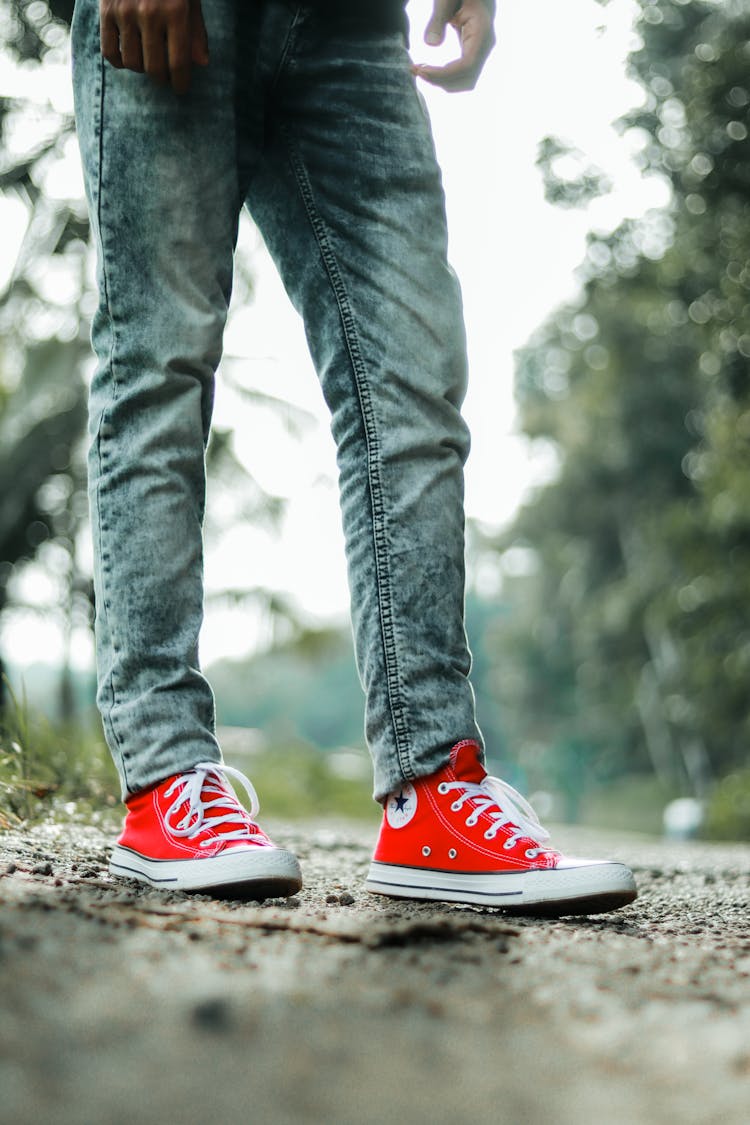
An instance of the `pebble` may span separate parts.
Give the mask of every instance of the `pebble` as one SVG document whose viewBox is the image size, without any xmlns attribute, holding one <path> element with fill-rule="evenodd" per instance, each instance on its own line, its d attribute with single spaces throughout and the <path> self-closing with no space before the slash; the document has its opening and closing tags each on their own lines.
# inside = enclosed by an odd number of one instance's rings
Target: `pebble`
<svg viewBox="0 0 750 1125">
<path fill-rule="evenodd" d="M 5 874 L 10 875 L 14 873 L 18 870 L 16 863 L 11 861 L 6 865 L 5 870 Z"/>
<path fill-rule="evenodd" d="M 343 906 L 349 906 L 354 904 L 356 900 L 354 896 L 347 892 L 344 893 L 339 896 L 339 903 Z"/>
<path fill-rule="evenodd" d="M 35 874 L 47 876 L 52 874 L 52 864 L 48 861 L 36 864 L 32 868 L 32 874 Z"/>
<path fill-rule="evenodd" d="M 230 1006 L 224 998 L 216 997 L 201 1001 L 194 1006 L 192 1012 L 192 1022 L 203 1030 L 215 1032 L 223 1032 L 228 1030 L 232 1022 Z"/>
</svg>

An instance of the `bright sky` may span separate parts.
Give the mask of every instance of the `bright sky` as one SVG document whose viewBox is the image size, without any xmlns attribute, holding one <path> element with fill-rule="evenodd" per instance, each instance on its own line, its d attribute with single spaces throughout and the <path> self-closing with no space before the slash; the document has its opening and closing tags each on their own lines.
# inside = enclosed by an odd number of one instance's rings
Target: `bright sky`
<svg viewBox="0 0 750 1125">
<path fill-rule="evenodd" d="M 639 136 L 618 136 L 611 122 L 641 100 L 640 88 L 625 77 L 624 60 L 633 42 L 634 0 L 601 6 L 593 0 L 500 0 L 497 22 L 498 43 L 475 92 L 450 95 L 423 84 L 444 176 L 451 241 L 451 259 L 463 286 L 472 378 L 464 412 L 473 432 L 473 447 L 466 474 L 466 514 L 493 526 L 506 523 L 530 489 L 550 472 L 549 456 L 534 451 L 516 431 L 512 389 L 513 354 L 554 307 L 577 293 L 574 272 L 583 257 L 587 230 L 613 228 L 621 220 L 667 202 L 665 184 L 642 176 L 631 159 Z M 244 358 L 243 381 L 306 407 L 319 421 L 300 441 L 287 434 L 277 417 L 250 411 L 225 384 L 219 383 L 215 421 L 237 426 L 237 452 L 268 491 L 291 498 L 280 541 L 250 527 L 237 527 L 207 559 L 207 589 L 258 584 L 289 592 L 314 619 L 345 616 L 348 600 L 336 489 L 334 452 L 325 408 L 306 350 L 302 328 L 261 245 L 248 227 L 241 241 L 251 256 L 257 294 L 249 307 L 235 309 L 226 336 L 226 353 Z M 549 133 L 568 139 L 609 175 L 615 190 L 582 212 L 554 208 L 544 201 L 541 178 L 535 163 L 539 141 Z M 54 657 L 61 645 L 53 624 L 25 614 L 9 618 L 0 638 L 5 656 L 16 663 Z M 209 611 L 202 640 L 203 662 L 248 651 L 248 639 L 263 640 L 261 623 L 233 611 Z M 421 61 L 455 54 L 455 35 L 437 52 L 420 41 L 431 7 L 429 0 L 411 0 L 412 56 Z M 68 88 L 65 71 L 50 74 L 50 96 L 64 105 Z M 44 577 L 30 572 L 21 593 L 44 598 Z M 91 663 L 90 640 L 84 633 L 74 641 L 75 662 Z M 0 65 L 0 94 L 18 92 L 19 77 Z M 67 176 L 78 176 L 73 152 Z"/>
</svg>

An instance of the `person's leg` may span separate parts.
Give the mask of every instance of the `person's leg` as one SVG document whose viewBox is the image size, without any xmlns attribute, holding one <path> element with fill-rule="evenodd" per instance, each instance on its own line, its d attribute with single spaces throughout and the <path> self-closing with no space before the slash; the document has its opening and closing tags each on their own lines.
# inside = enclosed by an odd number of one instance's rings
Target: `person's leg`
<svg viewBox="0 0 750 1125">
<path fill-rule="evenodd" d="M 267 139 L 261 171 L 250 183 L 247 200 L 302 317 L 330 410 L 337 447 L 357 658 L 367 697 L 367 736 L 375 767 L 375 796 L 384 802 L 384 817 L 366 887 L 386 895 L 497 905 L 554 913 L 592 912 L 621 906 L 636 897 L 633 875 L 622 863 L 569 860 L 547 846 L 548 835 L 519 794 L 485 772 L 468 675 L 470 662 L 464 629 L 463 467 L 469 438 L 460 413 L 467 371 L 458 283 L 447 265 L 445 220 L 440 178 L 428 124 L 414 85 L 403 40 L 396 34 L 365 34 L 352 23 L 327 23 L 302 7 L 290 30 L 284 62 L 269 96 Z"/>
<path fill-rule="evenodd" d="M 95 566 L 98 702 L 128 808 L 124 829 L 112 853 L 110 872 L 154 885 L 256 898 L 294 893 L 302 885 L 299 864 L 292 854 L 275 847 L 255 823 L 258 800 L 249 779 L 223 764 L 214 732 L 213 694 L 198 665 L 198 636 L 202 618 L 202 524 L 205 489 L 204 450 L 209 434 L 214 382 L 231 288 L 233 250 L 242 198 L 235 77 L 238 61 L 252 68 L 258 45 L 258 8 L 224 0 L 209 0 L 204 5 L 212 58 L 206 70 L 195 69 L 190 92 L 182 97 L 135 72 L 112 69 L 99 52 L 98 0 L 78 0 L 73 29 L 74 76 L 77 124 L 98 258 L 99 304 L 91 333 L 99 362 L 91 386 L 89 475 Z M 257 96 L 242 109 L 246 161 L 253 137 L 262 138 L 262 98 Z M 226 778 L 238 779 L 250 797 L 250 811 L 241 805 Z"/>
<path fill-rule="evenodd" d="M 101 59 L 97 0 L 79 0 L 72 30 L 77 123 L 87 190 L 98 253 L 99 304 L 91 333 L 98 360 L 91 387 L 89 476 L 95 564 L 98 700 L 107 739 L 121 777 L 125 797 L 201 760 L 219 761 L 212 693 L 198 666 L 198 639 L 203 603 L 201 526 L 204 500 L 204 444 L 208 437 L 214 381 L 231 287 L 232 257 L 240 204 L 236 162 L 233 79 L 235 42 L 234 0 L 215 0 L 205 6 L 211 42 L 211 67 L 195 70 L 190 94 L 181 97 L 138 73 L 115 69 Z"/>
<path fill-rule="evenodd" d="M 381 800 L 401 782 L 434 772 L 448 760 L 451 746 L 461 737 L 479 739 L 469 674 L 470 660 L 464 629 L 464 561 L 463 466 L 470 440 L 459 410 L 466 383 L 465 342 L 458 282 L 447 263 L 443 194 L 429 126 L 412 78 L 403 37 L 396 33 L 364 33 L 340 20 L 327 23 L 302 9 L 290 38 L 285 65 L 269 97 L 269 122 L 262 170 L 249 184 L 248 205 L 278 266 L 290 296 L 304 318 L 310 347 L 330 409 L 337 448 L 357 660 L 366 695 L 366 732 L 375 767 L 375 796 Z"/>
</svg>

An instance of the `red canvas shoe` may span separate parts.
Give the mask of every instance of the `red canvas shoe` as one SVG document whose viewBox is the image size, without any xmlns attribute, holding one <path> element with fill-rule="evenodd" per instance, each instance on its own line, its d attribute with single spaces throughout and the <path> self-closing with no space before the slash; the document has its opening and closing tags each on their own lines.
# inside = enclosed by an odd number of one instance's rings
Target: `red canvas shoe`
<svg viewBox="0 0 750 1125">
<path fill-rule="evenodd" d="M 391 896 L 507 907 L 513 911 L 552 915 L 597 913 L 614 909 L 633 901 L 637 894 L 633 873 L 622 863 L 568 858 L 545 846 L 549 836 L 526 801 L 511 786 L 487 774 L 480 761 L 478 744 L 467 739 L 453 747 L 449 764 L 436 774 L 407 783 L 387 798 L 381 830 L 365 887 L 372 892 Z"/>
<path fill-rule="evenodd" d="M 208 892 L 234 897 L 258 899 L 290 895 L 302 888 L 299 863 L 293 854 L 276 847 L 254 821 L 259 807 L 254 787 L 240 771 L 223 764 L 205 762 L 129 799 L 123 832 L 113 850 L 109 870 L 114 875 L 139 880 L 161 888 Z M 250 812 L 245 809 L 225 779 L 226 774 L 240 781 L 251 801 Z"/>
</svg>

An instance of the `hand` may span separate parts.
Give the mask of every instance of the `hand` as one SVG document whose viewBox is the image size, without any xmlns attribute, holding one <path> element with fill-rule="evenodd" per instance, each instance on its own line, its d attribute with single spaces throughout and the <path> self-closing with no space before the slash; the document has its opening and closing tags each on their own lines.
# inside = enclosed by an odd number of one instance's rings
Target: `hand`
<svg viewBox="0 0 750 1125">
<path fill-rule="evenodd" d="M 100 34 L 102 55 L 112 66 L 147 74 L 160 84 L 170 83 L 176 93 L 182 94 L 188 91 L 192 64 L 208 65 L 208 40 L 199 0 L 100 0 Z"/>
<path fill-rule="evenodd" d="M 495 5 L 494 0 L 434 0 L 433 14 L 427 26 L 424 38 L 429 46 L 438 46 L 444 41 L 446 25 L 450 24 L 458 31 L 461 45 L 461 57 L 443 66 L 431 66 L 424 64 L 413 64 L 412 72 L 426 81 L 449 91 L 463 91 L 473 89 L 484 65 L 495 43 L 493 20 Z"/>
</svg>

